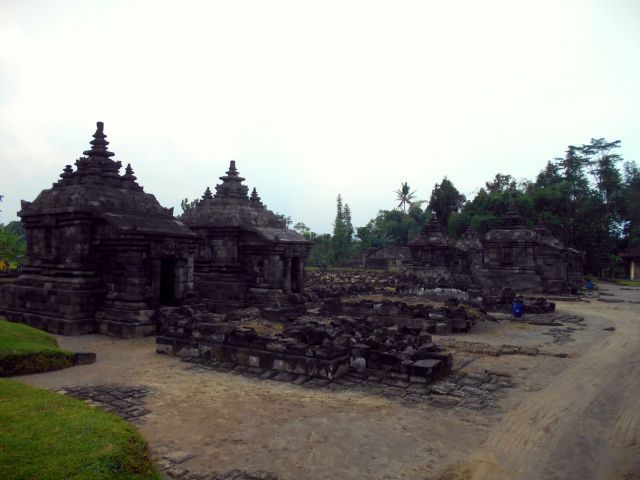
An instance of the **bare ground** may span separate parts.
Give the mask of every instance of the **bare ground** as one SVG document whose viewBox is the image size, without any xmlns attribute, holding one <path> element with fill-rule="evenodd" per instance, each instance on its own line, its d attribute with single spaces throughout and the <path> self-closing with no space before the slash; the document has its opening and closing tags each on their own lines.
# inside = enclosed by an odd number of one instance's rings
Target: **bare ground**
<svg viewBox="0 0 640 480">
<path fill-rule="evenodd" d="M 504 322 L 481 325 L 475 332 L 458 338 L 497 345 L 506 344 L 536 347 L 548 354 L 567 353 L 567 359 L 546 355 L 477 356 L 465 369 L 487 368 L 511 374 L 517 387 L 503 391 L 494 410 L 443 409 L 420 404 L 413 407 L 395 400 L 356 391 L 330 392 L 222 373 L 187 370 L 180 360 L 155 353 L 153 338 L 119 340 L 93 335 L 57 338 L 63 348 L 98 353 L 96 364 L 18 378 L 26 383 L 49 388 L 69 386 L 114 384 L 152 387 L 152 393 L 147 398 L 150 413 L 139 427 L 153 449 L 168 444 L 172 449 L 198 455 L 180 464 L 191 471 L 212 472 L 241 468 L 270 471 L 285 479 L 640 479 L 640 303 L 640 290 L 604 284 L 603 289 L 625 303 L 569 302 L 558 304 L 558 311 L 585 316 L 586 326 L 571 333 L 572 343 L 555 344 L 552 336 L 542 334 L 552 327 Z M 616 331 L 602 330 L 613 325 Z"/>
</svg>

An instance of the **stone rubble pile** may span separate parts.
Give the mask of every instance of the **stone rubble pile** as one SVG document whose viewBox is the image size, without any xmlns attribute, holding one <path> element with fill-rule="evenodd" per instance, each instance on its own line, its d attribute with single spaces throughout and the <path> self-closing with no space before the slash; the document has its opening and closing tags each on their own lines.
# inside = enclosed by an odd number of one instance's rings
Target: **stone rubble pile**
<svg viewBox="0 0 640 480">
<path fill-rule="evenodd" d="M 160 327 L 161 332 L 156 338 L 156 351 L 186 357 L 200 357 L 244 366 L 330 379 L 337 378 L 351 371 L 367 372 L 377 376 L 425 383 L 449 372 L 452 364 L 451 355 L 432 343 L 431 335 L 419 326 L 398 326 L 370 317 L 360 320 L 344 315 L 332 317 L 308 314 L 287 323 L 274 322 L 255 317 L 233 320 L 238 314 L 225 315 L 208 313 L 189 313 L 184 309 L 166 309 L 161 311 Z"/>
<path fill-rule="evenodd" d="M 360 294 L 383 294 L 395 293 L 401 282 L 401 275 L 396 272 L 363 270 L 361 271 L 337 271 L 307 270 L 306 291 L 322 299 L 347 295 Z"/>
<path fill-rule="evenodd" d="M 441 304 L 417 303 L 419 304 L 408 303 L 404 298 L 373 300 L 365 298 L 360 300 L 356 297 L 334 298 L 326 300 L 323 304 L 321 311 L 327 314 L 345 314 L 361 318 L 371 317 L 400 327 L 419 328 L 433 334 L 439 334 L 455 332 L 467 332 L 478 320 L 492 320 L 492 318 L 478 309 L 472 307 L 467 303 L 460 302 L 455 299 L 451 299 Z"/>
</svg>

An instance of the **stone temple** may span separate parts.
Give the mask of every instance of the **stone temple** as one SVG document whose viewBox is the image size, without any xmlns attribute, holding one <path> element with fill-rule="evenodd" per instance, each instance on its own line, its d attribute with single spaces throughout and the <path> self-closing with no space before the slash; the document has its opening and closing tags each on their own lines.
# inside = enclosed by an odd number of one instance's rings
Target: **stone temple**
<svg viewBox="0 0 640 480">
<path fill-rule="evenodd" d="M 304 263 L 312 243 L 306 240 L 295 232 L 286 228 L 284 222 L 264 206 L 255 188 L 249 198 L 247 186 L 243 185 L 244 178 L 239 175 L 235 165 L 235 161 L 231 161 L 225 176 L 220 177 L 222 183 L 216 186 L 216 192 L 214 196 L 208 187 L 198 204 L 185 212 L 181 219 L 200 239 L 194 272 L 196 292 L 199 296 L 212 300 L 216 304 L 218 312 L 246 306 L 266 306 L 285 302 L 287 295 L 301 293 L 304 289 Z"/>
<path fill-rule="evenodd" d="M 511 205 L 504 216 L 502 224 L 481 238 L 475 230 L 470 229 L 456 243 L 444 233 L 434 217 L 428 222 L 419 236 L 409 244 L 412 254 L 412 262 L 406 270 L 419 282 L 430 288 L 443 287 L 448 288 L 500 290 L 506 287 L 523 292 L 540 293 L 568 293 L 581 287 L 583 280 L 583 263 L 584 253 L 566 246 L 552 236 L 548 228 L 540 224 L 533 229 L 529 228 L 515 206 Z"/>
<path fill-rule="evenodd" d="M 28 259 L 19 277 L 12 283 L 0 285 L 0 316 L 56 333 L 70 335 L 94 332 L 123 337 L 161 333 L 165 350 L 194 349 L 196 332 L 225 336 L 219 347 L 229 351 L 228 324 L 217 327 L 222 331 L 210 332 L 213 320 L 249 307 L 270 321 L 289 321 L 303 315 L 312 296 L 305 294 L 305 265 L 312 243 L 287 228 L 283 221 L 263 204 L 254 187 L 251 195 L 233 160 L 213 192 L 207 187 L 201 199 L 178 219 L 138 184 L 130 163 L 121 174 L 122 162 L 113 160 L 102 125 L 99 121 L 90 148 L 75 163 L 76 169 L 67 164 L 58 181 L 31 202 L 23 201 L 19 215 L 26 232 Z M 457 242 L 448 237 L 434 218 L 408 247 L 412 256 L 405 280 L 418 289 L 441 287 L 468 290 L 500 290 L 505 287 L 524 292 L 566 293 L 582 284 L 582 252 L 564 246 L 542 225 L 530 229 L 513 205 L 507 212 L 500 227 L 489 232 L 482 238 L 471 229 Z M 343 348 L 320 348 L 319 356 L 327 360 L 345 356 Z M 243 337 L 233 348 L 250 346 L 241 325 L 235 333 Z M 293 335 L 289 340 L 299 344 L 304 338 Z"/>
<path fill-rule="evenodd" d="M 33 202 L 23 201 L 19 215 L 26 232 L 29 259 L 15 283 L 0 287 L 0 315 L 60 334 L 78 334 L 98 331 L 119 336 L 143 335 L 155 331 L 154 311 L 158 306 L 175 302 L 189 295 L 193 287 L 193 258 L 196 250 L 197 236 L 173 216 L 172 209 L 163 208 L 152 194 L 145 193 L 137 182 L 130 165 L 120 174 L 121 163 L 112 159 L 113 153 L 108 151 L 102 123 L 98 122 L 91 148 L 75 162 L 76 170 L 68 164 L 50 189 L 43 190 Z"/>
<path fill-rule="evenodd" d="M 304 262 L 311 244 L 282 224 L 273 213 L 266 209 L 255 192 L 250 199 L 233 161 L 214 198 L 208 189 L 200 203 L 181 220 L 174 218 L 172 209 L 163 208 L 152 194 L 146 193 L 137 182 L 130 164 L 121 175 L 121 162 L 112 160 L 102 125 L 99 121 L 90 149 L 75 162 L 76 170 L 68 164 L 50 189 L 43 190 L 33 202 L 23 201 L 19 215 L 26 232 L 28 261 L 14 283 L 0 286 L 0 314 L 10 320 L 24 323 L 56 333 L 70 335 L 93 332 L 128 337 L 155 333 L 159 309 L 197 301 L 196 294 L 209 300 L 210 309 L 218 309 L 280 301 L 304 288 Z"/>
</svg>

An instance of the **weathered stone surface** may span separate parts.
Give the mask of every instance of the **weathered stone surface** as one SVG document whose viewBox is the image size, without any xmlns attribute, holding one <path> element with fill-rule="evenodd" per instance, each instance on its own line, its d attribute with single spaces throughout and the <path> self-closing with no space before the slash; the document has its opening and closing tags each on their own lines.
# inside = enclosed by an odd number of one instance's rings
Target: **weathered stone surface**
<svg viewBox="0 0 640 480">
<path fill-rule="evenodd" d="M 92 405 L 98 406 L 107 411 L 115 412 L 126 420 L 136 423 L 143 421 L 145 416 L 151 412 L 145 406 L 144 397 L 149 393 L 150 389 L 145 386 L 130 386 L 106 385 L 104 386 L 93 386 L 65 387 L 58 390 L 61 393 L 67 394 L 79 399 L 91 402 Z"/>
<path fill-rule="evenodd" d="M 440 395 L 447 395 L 457 388 L 457 385 L 454 383 L 443 381 L 435 383 L 430 385 L 430 388 L 433 393 Z"/>
<path fill-rule="evenodd" d="M 185 461 L 196 457 L 197 455 L 192 453 L 180 450 L 169 452 L 163 455 L 163 458 L 174 464 L 179 464 L 185 462 Z"/>
<path fill-rule="evenodd" d="M 197 294 L 212 300 L 218 309 L 229 310 L 247 306 L 271 307 L 276 303 L 291 303 L 290 294 L 299 294 L 304 291 L 305 283 L 304 261 L 312 244 L 287 227 L 275 214 L 264 206 L 255 189 L 250 197 L 236 166 L 232 160 L 226 175 L 220 177 L 221 183 L 216 186 L 214 196 L 208 187 L 198 204 L 184 213 L 180 219 L 202 238 L 194 264 L 194 283 Z M 271 309 L 261 313 L 268 317 L 271 312 L 277 317 L 279 313 L 286 315 L 287 311 Z M 237 311 L 228 320 L 233 320 L 243 313 Z"/>
<path fill-rule="evenodd" d="M 73 361 L 74 365 L 84 365 L 91 364 L 96 362 L 96 354 L 91 352 L 78 352 L 74 354 Z"/>
<path fill-rule="evenodd" d="M 189 296 L 193 285 L 192 267 L 197 241 L 196 235 L 172 216 L 172 209 L 164 209 L 152 194 L 145 193 L 128 165 L 124 174 L 120 174 L 121 162 L 112 160 L 100 121 L 89 149 L 75 163 L 76 171 L 68 164 L 57 182 L 49 189 L 43 190 L 33 202 L 23 201 L 19 214 L 26 233 L 28 258 L 20 276 L 11 284 L 0 286 L 0 313 L 7 318 L 55 333 L 69 335 L 96 332 L 123 337 L 141 336 L 155 332 L 154 310 L 163 303 L 173 303 Z"/>
</svg>

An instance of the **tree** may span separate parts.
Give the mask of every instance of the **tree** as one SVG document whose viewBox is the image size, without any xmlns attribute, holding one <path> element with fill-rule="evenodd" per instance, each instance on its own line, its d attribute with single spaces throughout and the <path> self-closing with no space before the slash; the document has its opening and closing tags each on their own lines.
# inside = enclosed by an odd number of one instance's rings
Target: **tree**
<svg viewBox="0 0 640 480">
<path fill-rule="evenodd" d="M 21 223 L 17 221 L 13 221 L 6 226 L 0 224 L 0 269 L 18 266 L 26 258 L 26 242 L 25 233 Z M 0 194 L 0 202 L 5 197 Z"/>
<path fill-rule="evenodd" d="M 183 214 L 187 212 L 189 210 L 195 207 L 199 203 L 199 199 L 195 199 L 191 201 L 187 198 L 184 198 L 181 202 L 181 207 Z"/>
<path fill-rule="evenodd" d="M 490 193 L 503 193 L 507 191 L 512 191 L 517 189 L 518 184 L 515 178 L 510 175 L 506 174 L 497 173 L 492 181 L 485 182 L 486 191 Z"/>
<path fill-rule="evenodd" d="M 422 210 L 419 205 L 413 204 L 407 213 L 399 210 L 380 210 L 375 218 L 369 221 L 366 226 L 357 228 L 357 236 L 360 240 L 362 252 L 365 252 L 373 248 L 378 248 L 382 246 L 394 245 L 403 246 L 417 236 L 429 217 L 428 213 Z"/>
<path fill-rule="evenodd" d="M 637 166 L 634 162 L 627 162 L 624 166 L 625 175 L 624 186 L 624 194 L 623 215 L 625 220 L 624 225 L 624 232 L 626 235 L 626 247 L 634 247 L 640 244 L 640 172 Z"/>
<path fill-rule="evenodd" d="M 623 158 L 618 154 L 613 152 L 613 150 L 619 148 L 621 143 L 619 139 L 610 143 L 603 138 L 591 139 L 590 144 L 584 144 L 580 147 L 576 148 L 584 157 L 586 166 L 594 181 L 598 193 L 602 198 L 607 216 L 616 213 L 615 208 L 620 207 L 619 202 L 621 200 L 622 186 L 622 176 L 616 165 Z"/>
<path fill-rule="evenodd" d="M 572 145 L 567 148 L 563 157 L 549 160 L 533 182 L 517 182 L 511 175 L 499 173 L 481 189 L 476 196 L 457 213 L 451 214 L 448 223 L 450 233 L 457 237 L 469 227 L 474 227 L 482 234 L 500 224 L 503 215 L 510 202 L 514 202 L 530 227 L 541 221 L 550 229 L 553 235 L 567 245 L 585 251 L 585 271 L 598 274 L 610 274 L 618 263 L 617 254 L 636 237 L 640 237 L 640 218 L 634 221 L 640 214 L 640 193 L 640 177 L 635 184 L 635 171 L 632 166 L 625 166 L 624 177 L 618 166 L 622 159 L 615 151 L 621 146 L 619 141 L 610 142 L 601 138 L 579 146 Z"/>
<path fill-rule="evenodd" d="M 416 191 L 412 192 L 407 182 L 402 182 L 400 188 L 395 192 L 397 196 L 396 199 L 399 203 L 398 202 L 398 207 L 402 207 L 404 213 L 406 213 L 406 207 L 407 205 L 411 206 L 414 202 Z"/>
<path fill-rule="evenodd" d="M 291 217 L 280 213 L 275 212 L 275 217 L 282 222 L 284 228 L 288 228 L 290 224 L 291 226 L 292 221 Z"/>
<path fill-rule="evenodd" d="M 333 234 L 331 238 L 331 255 L 332 253 L 331 263 L 338 263 L 349 257 L 351 253 L 349 248 L 350 238 L 349 228 L 346 222 L 342 196 L 339 194 L 336 200 L 336 216 L 334 222 Z"/>
<path fill-rule="evenodd" d="M 351 211 L 349 205 L 345 204 L 343 213 L 345 228 L 346 226 L 346 238 L 348 242 L 351 242 L 353 237 L 354 231 L 353 224 L 352 226 Z"/>
<path fill-rule="evenodd" d="M 534 187 L 546 187 L 554 185 L 562 182 L 563 178 L 560 171 L 560 162 L 563 160 L 556 157 L 555 162 L 548 161 L 546 167 L 538 175 L 535 182 Z"/>
<path fill-rule="evenodd" d="M 310 228 L 306 226 L 303 222 L 298 222 L 293 226 L 293 230 L 297 232 L 299 234 L 303 236 L 308 233 L 310 232 Z"/>
<path fill-rule="evenodd" d="M 1 263 L 0 269 L 8 267 L 16 267 L 25 259 L 26 253 L 26 242 L 24 237 L 8 230 L 4 226 L 0 225 L 0 265 Z"/>
<path fill-rule="evenodd" d="M 331 234 L 326 234 L 318 235 L 314 234 L 313 238 L 314 244 L 310 250 L 308 259 L 307 260 L 308 264 L 312 266 L 318 266 L 322 267 L 333 264 L 333 258 L 331 248 Z"/>
<path fill-rule="evenodd" d="M 450 215 L 459 212 L 466 200 L 466 197 L 458 191 L 450 180 L 445 176 L 440 184 L 436 183 L 434 188 L 427 208 L 434 213 L 440 224 L 445 228 L 447 228 Z"/>
</svg>

